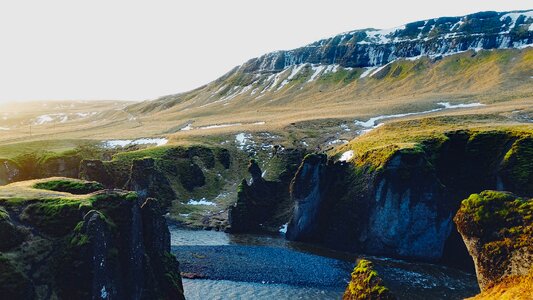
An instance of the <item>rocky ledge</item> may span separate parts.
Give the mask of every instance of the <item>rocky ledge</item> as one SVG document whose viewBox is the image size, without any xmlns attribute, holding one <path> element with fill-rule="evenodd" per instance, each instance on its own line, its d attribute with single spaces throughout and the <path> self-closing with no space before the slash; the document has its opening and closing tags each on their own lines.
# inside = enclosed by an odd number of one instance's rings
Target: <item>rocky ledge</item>
<svg viewBox="0 0 533 300">
<path fill-rule="evenodd" d="M 533 283 L 531 275 L 533 271 L 533 199 L 521 198 L 508 192 L 484 191 L 479 194 L 474 194 L 462 202 L 461 207 L 454 219 L 460 233 L 474 262 L 480 288 L 485 292 L 503 283 L 513 285 L 525 281 L 529 282 L 528 288 L 522 290 L 522 295 L 529 293 L 529 296 L 533 296 Z"/>
<path fill-rule="evenodd" d="M 119 190 L 104 190 L 82 195 L 77 195 L 58 190 L 57 180 L 65 182 L 73 179 L 53 178 L 54 190 L 39 189 L 35 187 L 51 186 L 44 180 L 18 182 L 0 188 L 0 293 L 3 299 L 184 299 L 178 263 L 170 251 L 170 235 L 157 200 L 149 198 L 142 203 L 136 193 Z M 84 184 L 94 187 L 94 182 L 75 181 L 67 187 L 77 186 L 82 189 Z"/>
</svg>

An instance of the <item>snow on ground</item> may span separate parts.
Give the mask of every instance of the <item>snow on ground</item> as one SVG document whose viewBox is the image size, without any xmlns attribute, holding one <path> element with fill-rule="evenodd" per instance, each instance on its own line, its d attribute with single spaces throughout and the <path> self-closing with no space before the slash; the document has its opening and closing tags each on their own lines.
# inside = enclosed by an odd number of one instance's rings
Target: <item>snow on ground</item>
<svg viewBox="0 0 533 300">
<path fill-rule="evenodd" d="M 319 65 L 317 66 L 313 66 L 311 67 L 314 72 L 311 76 L 309 80 L 306 82 L 311 82 L 315 80 L 320 73 L 327 67 L 323 65 Z"/>
<path fill-rule="evenodd" d="M 277 89 L 278 90 L 282 89 L 285 85 L 286 85 L 300 72 L 302 68 L 306 66 L 306 64 L 300 64 L 302 65 L 294 66 L 292 71 L 290 75 L 284 80 L 283 81 Z"/>
<path fill-rule="evenodd" d="M 6 127 L 0 127 L 0 130 L 5 131 L 7 131 L 11 129 L 7 127 Z"/>
<path fill-rule="evenodd" d="M 361 74 L 359 78 L 364 78 L 368 76 L 372 73 L 374 73 L 372 72 L 378 68 L 379 67 L 367 67 L 365 71 Z"/>
<path fill-rule="evenodd" d="M 377 126 L 377 122 L 384 119 L 388 119 L 399 118 L 407 116 L 418 115 L 426 114 L 443 110 L 447 109 L 466 108 L 470 108 L 475 107 L 484 106 L 484 104 L 478 103 L 462 104 L 458 104 L 454 105 L 447 102 L 439 102 L 438 105 L 441 106 L 440 108 L 419 112 L 406 113 L 402 114 L 384 115 L 371 118 L 367 121 L 361 121 L 355 120 L 353 124 L 366 128 L 374 128 Z"/>
<path fill-rule="evenodd" d="M 209 201 L 205 198 L 203 198 L 199 200 L 190 199 L 187 203 L 187 205 L 193 205 L 198 206 L 196 205 L 211 206 L 216 206 L 216 203 Z"/>
<path fill-rule="evenodd" d="M 244 150 L 245 147 L 252 142 L 254 142 L 250 139 L 252 139 L 252 135 L 248 133 L 240 133 L 235 136 L 235 141 L 238 146 L 241 150 Z"/>
<path fill-rule="evenodd" d="M 80 112 L 75 114 L 77 115 L 77 116 L 81 118 L 84 118 L 98 114 L 98 112 Z"/>
<path fill-rule="evenodd" d="M 122 147 L 133 145 L 146 145 L 155 144 L 156 146 L 160 146 L 164 145 L 168 143 L 168 139 L 164 138 L 140 138 L 142 139 L 130 140 L 112 140 L 104 141 L 103 144 L 105 148 L 109 148 Z"/>
<path fill-rule="evenodd" d="M 68 121 L 69 119 L 73 119 L 72 116 L 75 119 L 86 118 L 97 114 L 99 112 L 79 112 L 77 113 L 61 113 L 49 114 L 41 115 L 35 118 L 35 119 L 32 123 L 35 125 L 41 125 L 54 122 L 64 123 Z"/>
<path fill-rule="evenodd" d="M 241 123 L 231 123 L 227 124 L 219 124 L 204 126 L 198 128 L 201 130 L 211 129 L 218 128 L 222 128 L 236 126 L 240 126 L 243 124 Z"/>
<path fill-rule="evenodd" d="M 288 223 L 287 223 L 283 225 L 282 225 L 279 230 L 280 233 L 285 234 L 287 233 L 288 225 Z"/>
<path fill-rule="evenodd" d="M 341 124 L 340 127 L 343 131 L 347 131 L 347 132 L 351 131 L 351 130 L 347 124 Z"/>
<path fill-rule="evenodd" d="M 454 105 L 449 103 L 450 102 L 440 102 L 436 104 L 438 104 L 444 107 L 444 109 L 448 109 L 463 108 L 467 108 L 484 106 L 484 104 L 478 103 L 462 104 L 458 104 Z"/>
<path fill-rule="evenodd" d="M 40 115 L 42 116 L 38 116 L 34 122 L 35 125 L 41 125 L 47 123 L 52 122 L 55 120 L 49 115 Z"/>
<path fill-rule="evenodd" d="M 344 162 L 348 161 L 352 159 L 354 155 L 354 151 L 353 150 L 349 150 L 349 151 L 344 152 L 339 159 L 339 161 L 344 161 Z"/>
<path fill-rule="evenodd" d="M 349 143 L 347 142 L 349 141 L 342 139 L 335 139 L 337 140 L 330 141 L 326 144 L 328 145 L 343 144 Z"/>
<path fill-rule="evenodd" d="M 181 131 L 188 131 L 193 129 L 192 124 L 190 123 L 188 124 L 184 127 L 179 130 Z"/>
</svg>

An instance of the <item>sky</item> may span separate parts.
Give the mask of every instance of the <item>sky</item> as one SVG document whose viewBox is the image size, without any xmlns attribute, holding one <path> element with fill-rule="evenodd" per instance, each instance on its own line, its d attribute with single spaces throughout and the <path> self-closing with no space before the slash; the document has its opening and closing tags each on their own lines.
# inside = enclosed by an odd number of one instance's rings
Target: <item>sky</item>
<svg viewBox="0 0 533 300">
<path fill-rule="evenodd" d="M 251 58 L 276 50 L 296 48 L 317 40 L 350 30 L 366 28 L 391 28 L 413 21 L 443 16 L 457 16 L 480 11 L 493 10 L 500 11 L 533 9 L 533 0 L 421 0 L 383 1 L 247 0 L 142 1 L 100 0 L 84 1 L 74 0 L 9 0 L 0 2 L 0 102 L 32 100 L 145 100 L 189 90 L 210 82 Z"/>
</svg>

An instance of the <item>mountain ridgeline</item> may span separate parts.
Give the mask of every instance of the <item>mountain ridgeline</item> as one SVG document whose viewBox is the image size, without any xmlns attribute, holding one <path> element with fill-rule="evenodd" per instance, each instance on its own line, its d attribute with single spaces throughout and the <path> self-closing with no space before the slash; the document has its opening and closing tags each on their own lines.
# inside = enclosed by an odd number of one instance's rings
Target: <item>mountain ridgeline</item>
<svg viewBox="0 0 533 300">
<path fill-rule="evenodd" d="M 318 41 L 297 49 L 270 53 L 246 62 L 242 67 L 245 72 L 278 72 L 291 66 L 305 63 L 327 65 L 336 65 L 346 68 L 374 67 L 386 64 L 396 59 L 415 57 L 422 55 L 435 56 L 451 54 L 472 49 L 494 49 L 517 48 L 533 43 L 533 11 L 524 11 L 510 13 L 482 12 L 461 17 L 444 17 L 414 22 L 401 27 L 385 30 L 376 30 L 372 29 L 356 30 Z"/>
<path fill-rule="evenodd" d="M 139 116 L 163 111 L 173 113 L 164 115 L 163 119 L 191 120 L 176 128 L 175 132 L 189 124 L 195 130 L 196 125 L 211 125 L 215 122 L 238 123 L 246 124 L 258 115 L 249 113 L 270 107 L 291 109 L 296 104 L 300 110 L 309 111 L 308 115 L 299 114 L 299 120 L 316 118 L 316 109 L 320 107 L 320 114 L 324 117 L 338 117 L 338 111 L 328 111 L 335 106 L 346 115 L 358 116 L 372 114 L 376 108 L 382 113 L 391 106 L 378 107 L 376 102 L 367 110 L 368 101 L 383 99 L 394 100 L 409 96 L 410 102 L 434 102 L 435 97 L 444 97 L 482 101 L 489 97 L 506 101 L 531 94 L 531 88 L 512 78 L 529 77 L 530 46 L 533 42 L 533 10 L 512 12 L 482 12 L 460 17 L 445 17 L 410 23 L 400 27 L 383 30 L 369 29 L 350 31 L 291 50 L 276 51 L 247 61 L 213 82 L 189 92 L 161 97 L 157 100 L 135 104 L 125 108 L 129 113 Z M 279 113 L 270 117 L 273 122 L 290 123 L 288 118 Z M 358 111 L 353 108 L 354 103 L 358 103 Z M 489 69 L 492 77 L 486 76 Z M 510 97 L 509 91 L 515 92 Z"/>
</svg>

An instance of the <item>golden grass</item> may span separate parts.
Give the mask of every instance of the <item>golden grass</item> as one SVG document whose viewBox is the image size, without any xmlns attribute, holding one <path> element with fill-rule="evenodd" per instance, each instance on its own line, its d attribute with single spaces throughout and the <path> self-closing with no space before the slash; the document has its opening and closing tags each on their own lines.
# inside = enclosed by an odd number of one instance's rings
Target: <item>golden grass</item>
<svg viewBox="0 0 533 300">
<path fill-rule="evenodd" d="M 101 111 L 100 116 L 90 119 L 63 123 L 34 126 L 30 137 L 28 126 L 20 126 L 10 131 L 0 131 L 0 141 L 15 143 L 32 140 L 67 139 L 81 139 L 98 140 L 116 138 L 132 138 L 156 136 L 168 136 L 173 142 L 182 143 L 187 140 L 203 140 L 213 136 L 232 134 L 245 131 L 253 132 L 266 131 L 283 134 L 291 123 L 328 119 L 365 120 L 378 115 L 422 111 L 437 107 L 436 102 L 448 101 L 454 103 L 483 102 L 488 106 L 468 110 L 469 113 L 486 114 L 496 113 L 505 115 L 518 110 L 531 112 L 533 105 L 533 81 L 530 77 L 533 66 L 533 48 L 501 50 L 462 53 L 434 61 L 427 58 L 414 61 L 400 60 L 393 63 L 374 78 L 368 77 L 346 82 L 327 78 L 307 83 L 305 79 L 294 80 L 278 92 L 270 92 L 260 99 L 244 94 L 225 102 L 216 102 L 222 95 L 211 95 L 228 82 L 246 83 L 241 73 L 232 73 L 221 79 L 187 93 L 162 98 L 153 102 L 141 102 L 125 109 L 126 103 L 102 102 L 87 104 L 76 104 L 75 111 Z M 219 124 L 241 123 L 244 125 L 203 130 L 180 131 L 188 122 L 197 127 Z M 25 118 L 57 111 L 50 109 L 46 110 L 40 109 L 26 110 L 16 122 L 20 123 Z M 429 116 L 450 115 L 466 112 L 464 110 L 448 110 L 435 113 Z M 362 71 L 356 68 L 356 75 Z M 266 122 L 257 126 L 256 122 Z"/>
<path fill-rule="evenodd" d="M 353 150 L 356 158 L 362 156 L 370 151 L 379 149 L 384 150 L 385 146 L 392 151 L 396 149 L 415 148 L 422 140 L 433 139 L 444 139 L 446 132 L 457 130 L 469 130 L 477 132 L 481 132 L 493 130 L 511 131 L 513 132 L 533 134 L 533 124 L 527 124 L 509 121 L 505 117 L 501 117 L 497 115 L 473 114 L 467 114 L 463 115 L 455 114 L 447 116 L 428 117 L 420 116 L 412 118 L 408 120 L 401 120 L 391 121 L 371 131 L 356 138 L 349 143 L 332 150 L 330 154 L 336 155 L 349 150 Z"/>
<path fill-rule="evenodd" d="M 467 299 L 472 300 L 529 300 L 533 299 L 533 267 L 527 276 L 513 276 L 505 278 L 501 283 L 495 285 L 489 289 L 471 298 Z"/>
<path fill-rule="evenodd" d="M 89 198 L 91 194 L 82 195 L 78 195 L 65 192 L 60 192 L 47 190 L 37 189 L 32 186 L 38 183 L 45 182 L 53 180 L 60 180 L 79 181 L 76 179 L 60 177 L 51 177 L 51 178 L 31 180 L 24 181 L 12 183 L 4 186 L 0 186 L 0 199 L 70 199 L 85 200 Z"/>
</svg>

